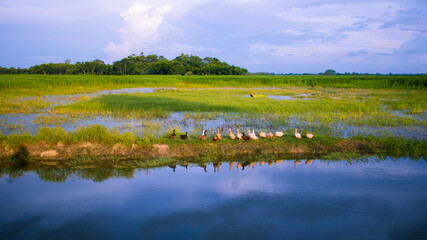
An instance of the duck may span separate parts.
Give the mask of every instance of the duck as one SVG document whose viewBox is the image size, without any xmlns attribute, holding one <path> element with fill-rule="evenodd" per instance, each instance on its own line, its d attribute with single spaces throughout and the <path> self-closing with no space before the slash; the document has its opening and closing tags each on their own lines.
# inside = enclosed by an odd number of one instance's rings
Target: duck
<svg viewBox="0 0 427 240">
<path fill-rule="evenodd" d="M 274 135 L 277 137 L 281 137 L 285 134 L 282 132 L 281 132 L 276 131 Z"/>
<path fill-rule="evenodd" d="M 235 135 L 233 134 L 231 129 L 229 129 L 229 135 L 232 140 L 236 139 L 235 138 Z"/>
<path fill-rule="evenodd" d="M 217 130 L 217 134 L 216 135 L 218 140 L 221 140 L 222 138 L 221 134 L 219 132 L 219 127 Z"/>
<path fill-rule="evenodd" d="M 257 137 L 255 137 L 257 136 L 249 131 L 251 130 L 246 131 L 248 132 L 248 135 L 251 139 L 256 140 L 259 138 Z"/>
<path fill-rule="evenodd" d="M 243 135 L 239 133 L 239 129 L 237 129 L 237 138 L 241 140 L 244 139 L 242 137 Z"/>
<path fill-rule="evenodd" d="M 176 135 L 175 130 L 176 129 L 174 129 L 172 134 L 170 136 L 169 134 L 169 139 L 171 139 L 175 138 Z"/>
<path fill-rule="evenodd" d="M 251 139 L 251 137 L 247 136 L 243 133 L 242 134 L 242 139 L 246 141 Z"/>
<path fill-rule="evenodd" d="M 268 139 L 272 139 L 274 135 L 272 133 L 268 133 L 270 134 L 267 134 Z"/>
<path fill-rule="evenodd" d="M 207 131 L 208 130 L 203 130 L 202 135 L 198 137 L 198 140 L 202 141 L 206 139 L 207 137 L 206 133 Z"/>
<path fill-rule="evenodd" d="M 216 135 L 215 134 L 212 140 L 215 142 L 218 140 L 218 136 Z"/>
<path fill-rule="evenodd" d="M 253 128 L 252 132 L 252 136 L 254 140 L 257 140 L 258 138 L 255 133 Z"/>
<path fill-rule="evenodd" d="M 267 136 L 267 134 L 261 131 L 259 133 L 260 138 L 261 137 L 266 138 Z"/>
<path fill-rule="evenodd" d="M 307 160 L 306 159 L 305 164 L 311 164 L 312 162 L 312 160 Z"/>
<path fill-rule="evenodd" d="M 295 137 L 299 139 L 301 138 L 301 133 L 300 135 L 297 131 L 297 129 L 295 129 Z"/>
<path fill-rule="evenodd" d="M 294 163 L 294 168 L 297 168 L 295 167 L 301 163 L 301 161 L 299 160 L 295 160 Z"/>
<path fill-rule="evenodd" d="M 188 139 L 188 135 L 189 137 L 188 133 L 187 131 L 185 135 L 180 135 L 181 139 L 183 140 Z"/>
<path fill-rule="evenodd" d="M 250 92 L 250 97 L 255 97 L 255 95 L 251 93 Z"/>
<path fill-rule="evenodd" d="M 314 135 L 310 133 L 306 133 L 306 137 L 309 139 L 311 139 L 315 136 Z"/>
</svg>

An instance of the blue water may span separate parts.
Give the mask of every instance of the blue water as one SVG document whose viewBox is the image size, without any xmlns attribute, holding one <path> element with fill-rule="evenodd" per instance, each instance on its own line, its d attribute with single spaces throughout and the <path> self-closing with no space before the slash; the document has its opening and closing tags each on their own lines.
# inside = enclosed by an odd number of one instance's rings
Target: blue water
<svg viewBox="0 0 427 240">
<path fill-rule="evenodd" d="M 0 233 L 1 239 L 202 239 L 427 239 L 427 163 L 423 160 L 415 161 L 404 159 L 377 162 L 372 159 L 366 162 L 328 162 L 317 160 L 285 161 L 242 168 L 236 169 L 237 162 L 230 168 L 227 161 L 217 170 L 212 164 L 207 165 L 206 173 L 202 167 L 196 165 L 185 168 L 178 165 L 175 169 L 168 167 L 146 170 L 131 170 L 127 177 L 99 178 L 94 174 L 92 178 L 85 170 L 67 172 L 60 182 L 50 182 L 53 172 L 41 170 L 24 173 L 21 177 L 13 178 L 5 174 L 0 178 Z M 58 170 L 57 174 L 65 171 Z"/>
</svg>

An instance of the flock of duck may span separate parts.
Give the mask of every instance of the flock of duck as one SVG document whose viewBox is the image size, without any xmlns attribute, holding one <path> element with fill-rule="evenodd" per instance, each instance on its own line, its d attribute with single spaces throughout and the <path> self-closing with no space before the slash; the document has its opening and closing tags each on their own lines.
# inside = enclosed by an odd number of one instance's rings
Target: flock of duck
<svg viewBox="0 0 427 240">
<path fill-rule="evenodd" d="M 254 130 L 250 131 L 250 130 L 247 131 L 248 135 L 244 135 L 246 134 L 244 132 L 240 133 L 238 128 L 237 130 L 236 128 L 237 133 L 238 134 L 234 135 L 231 129 L 229 129 L 229 135 L 230 139 L 234 140 L 236 139 L 248 141 L 249 140 L 257 140 L 260 138 L 266 138 L 271 139 L 274 137 L 278 138 L 283 136 L 285 134 L 282 132 L 276 131 L 274 134 L 270 132 L 268 134 L 264 132 L 260 131 L 259 133 L 259 137 L 256 135 Z M 214 135 L 212 140 L 216 142 L 217 141 L 222 139 L 222 135 L 220 133 L 218 127 L 217 131 Z M 202 141 L 207 139 L 207 131 L 209 130 L 202 130 L 202 135 L 198 136 L 198 140 Z M 180 135 L 181 140 L 185 140 L 189 138 L 189 135 L 187 131 L 185 135 Z M 174 129 L 172 134 L 168 136 L 170 139 L 174 139 L 177 136 Z M 302 137 L 300 133 L 299 134 L 296 128 L 295 130 L 295 134 L 294 134 L 296 138 L 301 139 Z M 313 138 L 314 135 L 310 133 L 306 133 L 306 137 L 309 139 Z"/>
</svg>

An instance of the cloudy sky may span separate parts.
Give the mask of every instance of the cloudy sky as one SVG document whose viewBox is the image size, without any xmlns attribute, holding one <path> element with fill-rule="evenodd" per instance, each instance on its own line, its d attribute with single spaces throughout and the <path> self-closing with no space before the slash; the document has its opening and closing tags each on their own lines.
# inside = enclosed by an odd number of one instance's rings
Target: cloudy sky
<svg viewBox="0 0 427 240">
<path fill-rule="evenodd" d="M 386 1 L 372 0 L 297 0 L 230 0 L 59 0 L 0 0 L 0 67 L 27 67 L 37 64 L 51 62 L 64 62 L 68 57 L 72 62 L 99 59 L 110 63 L 133 53 L 157 54 L 172 59 L 181 53 L 192 54 L 202 57 L 216 57 L 230 64 L 245 67 L 251 72 L 302 73 L 306 72 L 317 73 L 332 68 L 339 72 L 400 73 L 427 73 L 427 0 L 390 0 Z"/>
</svg>

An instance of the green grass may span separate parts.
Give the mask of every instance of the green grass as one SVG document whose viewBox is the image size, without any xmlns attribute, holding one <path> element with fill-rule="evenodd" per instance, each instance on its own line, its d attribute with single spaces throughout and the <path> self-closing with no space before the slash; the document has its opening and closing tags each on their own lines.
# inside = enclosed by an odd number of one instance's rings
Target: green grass
<svg viewBox="0 0 427 240">
<path fill-rule="evenodd" d="M 91 92 L 99 90 L 123 88 L 124 87 L 324 87 L 347 88 L 378 89 L 426 89 L 427 85 L 427 75 L 409 76 L 376 76 L 370 75 L 348 76 L 342 75 L 330 76 L 312 75 L 290 76 L 178 76 L 104 76 L 82 75 L 57 75 L 53 76 L 35 75 L 0 75 L 0 92 L 7 97 L 22 96 L 33 96 L 49 94 L 70 94 L 76 91 L 83 92 Z"/>
</svg>

